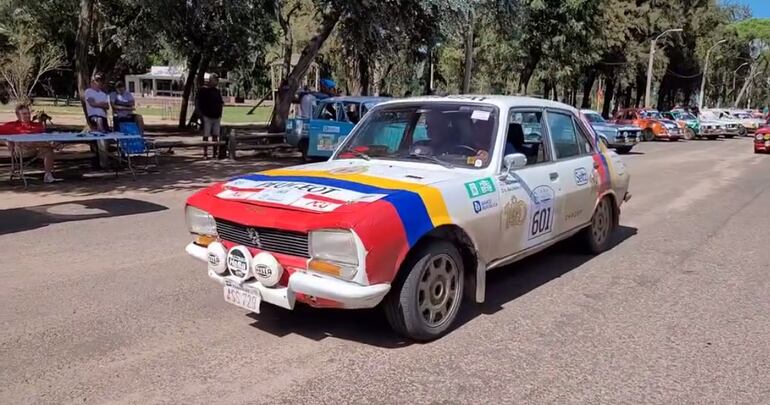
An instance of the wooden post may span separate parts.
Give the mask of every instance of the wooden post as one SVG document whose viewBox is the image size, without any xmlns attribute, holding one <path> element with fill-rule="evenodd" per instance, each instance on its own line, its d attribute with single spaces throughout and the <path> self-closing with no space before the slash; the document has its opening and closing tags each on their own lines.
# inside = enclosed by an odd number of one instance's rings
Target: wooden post
<svg viewBox="0 0 770 405">
<path fill-rule="evenodd" d="M 229 159 L 236 160 L 236 155 L 237 137 L 235 128 L 230 128 L 227 134 L 227 138 Z"/>
</svg>

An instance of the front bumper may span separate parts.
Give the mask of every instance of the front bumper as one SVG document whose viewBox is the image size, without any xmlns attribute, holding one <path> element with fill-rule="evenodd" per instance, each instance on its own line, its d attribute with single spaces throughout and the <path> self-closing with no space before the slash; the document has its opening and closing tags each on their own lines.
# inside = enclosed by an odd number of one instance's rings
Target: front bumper
<svg viewBox="0 0 770 405">
<path fill-rule="evenodd" d="M 757 152 L 770 153 L 770 141 L 755 141 L 754 144 L 754 148 L 755 152 Z"/>
<path fill-rule="evenodd" d="M 288 309 L 293 309 L 298 294 L 307 296 L 311 302 L 316 299 L 323 299 L 339 303 L 341 307 L 349 309 L 372 308 L 378 305 L 390 290 L 390 284 L 377 284 L 366 286 L 330 277 L 298 271 L 293 272 L 289 277 L 288 285 L 284 287 L 267 287 L 253 279 L 243 282 L 232 276 L 218 274 L 208 269 L 208 277 L 222 285 L 237 285 L 242 288 L 257 290 L 261 296 L 263 301 Z M 208 263 L 208 249 L 190 242 L 186 248 L 187 253 L 204 263 Z"/>
</svg>

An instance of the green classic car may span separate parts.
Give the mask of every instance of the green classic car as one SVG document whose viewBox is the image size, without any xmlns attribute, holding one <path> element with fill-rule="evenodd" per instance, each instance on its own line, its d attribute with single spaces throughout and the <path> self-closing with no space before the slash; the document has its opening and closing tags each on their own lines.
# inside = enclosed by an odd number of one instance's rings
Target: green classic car
<svg viewBox="0 0 770 405">
<path fill-rule="evenodd" d="M 701 124 L 698 118 L 683 109 L 676 109 L 662 113 L 662 117 L 675 121 L 679 124 L 684 124 L 684 138 L 688 140 L 694 139 L 700 137 L 701 131 Z"/>
</svg>

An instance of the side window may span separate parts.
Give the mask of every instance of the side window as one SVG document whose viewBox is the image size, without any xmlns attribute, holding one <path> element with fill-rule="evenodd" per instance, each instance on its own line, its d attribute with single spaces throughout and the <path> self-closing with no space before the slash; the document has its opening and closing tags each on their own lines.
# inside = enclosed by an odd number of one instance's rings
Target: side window
<svg viewBox="0 0 770 405">
<path fill-rule="evenodd" d="M 521 153 L 527 157 L 527 166 L 549 161 L 549 154 L 543 141 L 544 137 L 543 122 L 543 113 L 540 111 L 527 112 L 523 111 L 512 111 L 508 123 L 504 154 Z"/>
<path fill-rule="evenodd" d="M 581 155 L 580 143 L 573 119 L 570 115 L 556 112 L 549 112 L 547 118 L 549 131 L 554 147 L 557 159 L 563 159 Z"/>
</svg>

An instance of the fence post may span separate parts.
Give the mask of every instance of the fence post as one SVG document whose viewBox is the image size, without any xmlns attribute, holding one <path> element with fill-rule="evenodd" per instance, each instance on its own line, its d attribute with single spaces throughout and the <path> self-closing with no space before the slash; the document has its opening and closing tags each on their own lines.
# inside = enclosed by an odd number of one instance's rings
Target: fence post
<svg viewBox="0 0 770 405">
<path fill-rule="evenodd" d="M 237 137 L 235 128 L 230 128 L 228 132 L 228 136 L 227 143 L 229 158 L 232 160 L 236 160 L 236 155 Z"/>
</svg>

